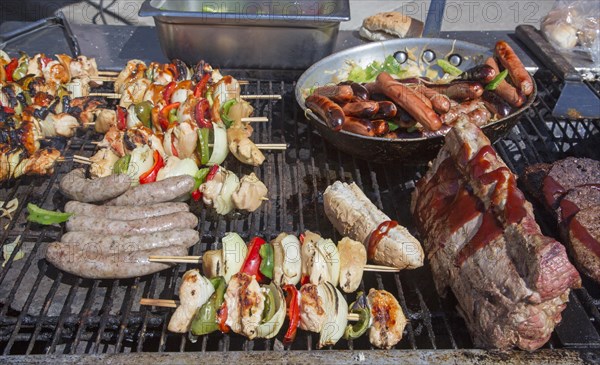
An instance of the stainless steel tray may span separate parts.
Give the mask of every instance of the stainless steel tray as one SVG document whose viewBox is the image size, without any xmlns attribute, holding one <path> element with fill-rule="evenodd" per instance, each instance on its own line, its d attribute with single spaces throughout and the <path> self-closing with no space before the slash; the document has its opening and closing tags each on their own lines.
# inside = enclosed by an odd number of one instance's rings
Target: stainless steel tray
<svg viewBox="0 0 600 365">
<path fill-rule="evenodd" d="M 493 53 L 490 49 L 472 43 L 449 39 L 425 38 L 391 40 L 371 43 L 351 48 L 334 54 L 316 63 L 303 73 L 297 83 L 295 92 L 296 100 L 314 126 L 327 141 L 339 149 L 343 151 L 370 161 L 379 162 L 402 161 L 418 163 L 423 163 L 433 158 L 443 143 L 444 137 L 416 138 L 402 138 L 394 139 L 364 136 L 344 131 L 334 132 L 321 119 L 305 106 L 305 98 L 306 90 L 315 87 L 343 81 L 349 69 L 348 63 L 352 62 L 364 67 L 376 60 L 381 61 L 398 51 L 410 50 L 413 55 L 420 56 L 426 51 L 432 51 L 437 58 L 446 58 L 452 55 L 458 55 L 462 58 L 461 69 L 466 69 L 482 62 Z M 536 98 L 537 88 L 523 106 L 507 117 L 498 120 L 485 126 L 481 129 L 493 142 L 507 133 L 517 122 L 522 113 L 530 107 Z"/>
<path fill-rule="evenodd" d="M 305 69 L 312 64 L 332 53 L 338 34 L 340 22 L 350 19 L 349 0 L 335 1 L 275 1 L 247 2 L 243 1 L 145 0 L 139 12 L 140 16 L 153 16 L 161 46 L 168 58 L 178 58 L 190 64 L 194 64 L 202 59 L 219 68 L 292 69 Z"/>
</svg>

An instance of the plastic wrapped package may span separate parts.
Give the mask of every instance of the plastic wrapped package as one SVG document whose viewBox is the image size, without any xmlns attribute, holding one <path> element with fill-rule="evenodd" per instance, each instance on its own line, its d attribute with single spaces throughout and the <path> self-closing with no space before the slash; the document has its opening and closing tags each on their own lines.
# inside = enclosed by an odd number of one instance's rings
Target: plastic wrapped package
<svg viewBox="0 0 600 365">
<path fill-rule="evenodd" d="M 594 63 L 600 63 L 600 2 L 597 0 L 557 0 L 552 10 L 542 20 L 541 25 L 541 29 L 546 38 L 556 47 L 567 52 L 584 52 L 590 55 Z"/>
</svg>

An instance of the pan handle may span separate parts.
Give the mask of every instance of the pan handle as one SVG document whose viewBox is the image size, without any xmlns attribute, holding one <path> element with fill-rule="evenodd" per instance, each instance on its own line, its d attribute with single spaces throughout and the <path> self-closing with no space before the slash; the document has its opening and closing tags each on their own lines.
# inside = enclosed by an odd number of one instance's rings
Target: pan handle
<svg viewBox="0 0 600 365">
<path fill-rule="evenodd" d="M 537 29 L 530 25 L 519 25 L 516 29 L 516 35 L 542 62 L 549 69 L 560 78 L 566 81 L 581 81 L 581 77 L 577 70 L 564 58 L 560 52 L 553 47 Z"/>
</svg>

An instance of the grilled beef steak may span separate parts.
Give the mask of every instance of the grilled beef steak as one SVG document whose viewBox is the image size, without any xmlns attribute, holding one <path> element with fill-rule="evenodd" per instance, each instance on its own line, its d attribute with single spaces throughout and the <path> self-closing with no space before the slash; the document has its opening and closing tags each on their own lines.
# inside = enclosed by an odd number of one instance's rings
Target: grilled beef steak
<svg viewBox="0 0 600 365">
<path fill-rule="evenodd" d="M 600 162 L 591 159 L 570 157 L 551 164 L 538 164 L 527 168 L 521 178 L 526 190 L 539 200 L 556 217 L 562 237 L 574 259 L 576 264 L 581 271 L 596 281 L 600 283 L 600 236 Z"/>
<path fill-rule="evenodd" d="M 564 247 L 552 238 L 542 235 L 533 215 L 532 208 L 516 185 L 515 177 L 495 152 L 481 130 L 466 120 L 460 120 L 447 135 L 445 144 L 426 175 L 420 180 L 413 195 L 412 210 L 429 259 L 438 292 L 443 295 L 449 286 L 459 303 L 459 311 L 464 318 L 476 345 L 482 347 L 508 349 L 516 346 L 527 351 L 537 349 L 547 342 L 567 303 L 570 289 L 580 286 L 580 277 L 568 260 Z"/>
</svg>

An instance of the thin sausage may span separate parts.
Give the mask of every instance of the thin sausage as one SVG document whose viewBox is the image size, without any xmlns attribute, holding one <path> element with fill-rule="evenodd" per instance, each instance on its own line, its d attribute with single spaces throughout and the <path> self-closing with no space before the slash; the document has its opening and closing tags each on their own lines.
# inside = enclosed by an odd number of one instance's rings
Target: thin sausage
<svg viewBox="0 0 600 365">
<path fill-rule="evenodd" d="M 118 206 L 149 205 L 166 202 L 173 201 L 183 197 L 192 192 L 195 185 L 195 179 L 188 175 L 182 175 L 165 179 L 157 182 L 140 185 L 130 189 L 120 196 L 106 203 L 105 205 Z"/>
<path fill-rule="evenodd" d="M 379 85 L 379 89 L 383 91 L 390 99 L 404 109 L 411 115 L 425 128 L 429 130 L 438 130 L 442 124 L 440 117 L 417 96 L 416 96 L 414 91 L 392 78 L 389 74 L 382 72 L 377 78 L 377 82 Z"/>
<path fill-rule="evenodd" d="M 427 97 L 431 102 L 433 110 L 440 114 L 447 113 L 451 107 L 449 98 L 445 95 L 441 94 L 434 90 L 424 85 L 420 84 L 420 85 L 415 86 L 415 90 L 421 93 Z"/>
<path fill-rule="evenodd" d="M 83 232 L 67 232 L 61 238 L 61 243 L 75 245 L 80 245 L 82 249 L 107 254 L 119 252 L 131 252 L 175 245 L 181 245 L 189 248 L 200 241 L 199 232 L 193 229 L 174 229 L 176 230 L 165 231 L 139 235 L 108 235 L 103 233 Z"/>
<path fill-rule="evenodd" d="M 397 115 L 398 109 L 394 103 L 390 101 L 379 101 L 378 104 L 379 104 L 379 108 L 378 112 L 374 117 L 373 119 L 389 119 L 393 118 Z"/>
<path fill-rule="evenodd" d="M 161 216 L 128 221 L 122 221 L 105 218 L 76 215 L 72 216 L 66 223 L 67 231 L 83 231 L 101 233 L 113 235 L 133 235 L 146 234 L 177 229 L 191 229 L 196 227 L 198 223 L 198 219 L 193 213 L 185 212 L 179 212 Z"/>
<path fill-rule="evenodd" d="M 329 85 L 320 87 L 314 90 L 314 94 L 326 97 L 337 103 L 343 104 L 346 103 L 351 102 L 354 96 L 354 93 L 351 85 Z"/>
<path fill-rule="evenodd" d="M 374 130 L 376 136 L 382 136 L 386 135 L 389 131 L 389 124 L 384 120 L 381 119 L 377 120 L 373 120 L 372 122 Z"/>
<path fill-rule="evenodd" d="M 526 100 L 525 96 L 520 92 L 513 86 L 509 84 L 506 80 L 503 80 L 493 92 L 498 95 L 513 107 L 518 108 L 524 104 Z M 499 68 L 497 62 L 491 57 L 484 62 L 498 72 L 499 72 Z"/>
<path fill-rule="evenodd" d="M 342 109 L 345 115 L 348 116 L 360 118 L 372 118 L 378 113 L 379 109 L 379 103 L 375 101 L 358 101 L 345 104 Z"/>
<path fill-rule="evenodd" d="M 313 93 L 313 94 L 306 98 L 305 103 L 306 107 L 310 109 L 324 120 L 332 130 L 337 131 L 341 130 L 345 119 L 345 114 L 340 106 L 327 97 Z"/>
<path fill-rule="evenodd" d="M 459 74 L 459 79 L 467 81 L 477 81 L 486 84 L 490 83 L 497 75 L 499 72 L 491 66 L 487 64 L 480 64 L 482 65 L 477 65 L 467 70 L 460 75 Z"/>
<path fill-rule="evenodd" d="M 505 69 L 507 69 L 511 79 L 516 88 L 522 92 L 525 96 L 529 96 L 533 91 L 533 81 L 530 75 L 519 58 L 509 44 L 504 41 L 496 42 L 495 53 L 498 59 Z"/>
<path fill-rule="evenodd" d="M 511 113 L 512 109 L 508 103 L 502 98 L 497 94 L 491 91 L 486 90 L 483 95 L 482 99 L 486 107 L 490 112 L 499 117 L 506 117 Z"/>
<path fill-rule="evenodd" d="M 491 114 L 489 110 L 485 107 L 480 107 L 471 112 L 467 114 L 467 116 L 470 122 L 478 126 L 479 127 L 481 127 L 487 124 L 491 118 Z"/>
<path fill-rule="evenodd" d="M 366 119 L 362 119 L 348 116 L 350 117 L 346 117 L 342 130 L 352 133 L 373 137 L 375 136 L 374 126 L 370 120 Z"/>
<path fill-rule="evenodd" d="M 353 95 L 353 100 L 369 100 L 369 93 L 367 89 L 361 84 L 354 82 L 353 81 L 350 85 L 352 89 L 354 96 Z"/>
<path fill-rule="evenodd" d="M 61 270 L 84 278 L 95 279 L 120 279 L 131 278 L 150 274 L 167 269 L 175 264 L 159 263 L 154 263 L 149 261 L 150 256 L 186 256 L 189 250 L 185 246 L 179 245 L 125 253 L 114 253 L 106 255 L 81 249 L 74 245 L 66 244 L 58 242 L 54 242 L 47 247 L 46 254 L 46 259 L 57 268 Z"/>
<path fill-rule="evenodd" d="M 71 199 L 84 202 L 99 202 L 114 198 L 126 192 L 131 187 L 131 179 L 125 174 L 121 174 L 111 175 L 96 179 L 86 179 L 84 169 L 81 168 L 73 170 L 62 178 L 59 184 L 61 192 L 66 196 Z"/>
<path fill-rule="evenodd" d="M 466 81 L 459 81 L 455 82 L 452 82 L 448 84 L 438 84 L 429 86 L 430 88 L 455 100 L 460 102 L 464 101 L 473 100 L 479 98 L 483 94 L 484 88 L 482 84 L 478 82 Z"/>
<path fill-rule="evenodd" d="M 168 202 L 145 206 L 117 206 L 97 205 L 73 201 L 69 201 L 65 206 L 65 212 L 88 216 L 97 217 L 108 218 L 116 220 L 131 220 L 147 218 L 157 216 L 165 215 L 177 212 L 189 212 L 189 205 L 183 202 Z"/>
</svg>

